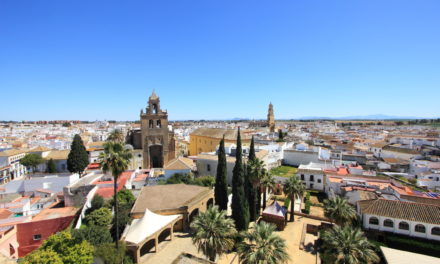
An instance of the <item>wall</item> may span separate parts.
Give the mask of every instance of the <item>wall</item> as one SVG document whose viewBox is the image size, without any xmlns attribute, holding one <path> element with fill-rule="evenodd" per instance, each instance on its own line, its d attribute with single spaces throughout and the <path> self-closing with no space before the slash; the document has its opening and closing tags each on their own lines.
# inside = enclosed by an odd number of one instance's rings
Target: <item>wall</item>
<svg viewBox="0 0 440 264">
<path fill-rule="evenodd" d="M 289 165 L 294 166 L 298 166 L 301 164 L 308 164 L 311 162 L 319 163 L 318 152 L 301 151 L 291 150 L 284 150 L 283 163 Z"/>
<path fill-rule="evenodd" d="M 216 177 L 216 173 L 218 161 L 213 159 L 214 160 L 208 159 L 198 159 L 196 163 L 197 167 L 198 175 L 201 176 L 211 176 Z M 227 161 L 227 183 L 231 185 L 232 183 L 233 169 L 235 165 L 235 162 Z M 210 171 L 208 171 L 208 165 L 210 165 Z"/>
<path fill-rule="evenodd" d="M 21 223 L 17 225 L 17 241 L 19 245 L 18 251 L 18 255 L 20 258 L 25 256 L 30 253 L 41 245 L 43 241 L 51 235 L 66 229 L 74 218 L 74 216 L 66 216 L 68 217 L 63 217 L 25 223 Z M 33 235 L 41 234 L 41 239 L 35 241 Z"/>
</svg>

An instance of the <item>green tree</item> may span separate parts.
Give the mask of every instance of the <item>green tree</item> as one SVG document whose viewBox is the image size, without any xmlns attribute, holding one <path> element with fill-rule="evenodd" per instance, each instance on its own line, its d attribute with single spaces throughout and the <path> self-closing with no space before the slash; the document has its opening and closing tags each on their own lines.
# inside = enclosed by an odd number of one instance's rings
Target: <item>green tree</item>
<svg viewBox="0 0 440 264">
<path fill-rule="evenodd" d="M 125 189 L 123 189 L 118 192 L 117 200 L 118 198 L 118 205 L 123 206 L 127 206 L 131 208 L 134 203 L 136 199 L 131 190 Z M 114 205 L 114 199 L 111 200 L 112 204 Z"/>
<path fill-rule="evenodd" d="M 332 220 L 334 222 L 339 225 L 349 224 L 353 222 L 357 217 L 354 207 L 349 204 L 347 199 L 345 199 L 339 196 L 335 196 L 334 198 L 325 200 L 324 203 L 324 212 L 325 216 Z"/>
<path fill-rule="evenodd" d="M 126 246 L 124 242 L 119 242 L 119 244 L 117 248 L 114 247 L 113 244 L 109 243 L 102 244 L 98 246 L 97 247 L 95 251 L 95 255 L 101 259 L 103 260 L 104 264 L 129 264 L 133 263 L 132 259 L 131 258 L 127 256 L 127 251 Z"/>
<path fill-rule="evenodd" d="M 255 217 L 258 218 L 256 217 L 260 214 L 261 206 L 261 183 L 266 173 L 266 171 L 264 167 L 264 162 L 255 157 L 255 158 L 249 160 L 248 164 L 249 178 L 250 181 L 254 190 L 255 190 Z"/>
<path fill-rule="evenodd" d="M 122 144 L 125 140 L 125 138 L 121 130 L 117 129 L 114 129 L 109 135 L 107 138 L 108 143 L 109 142 L 120 143 Z"/>
<path fill-rule="evenodd" d="M 283 190 L 286 196 L 288 196 L 291 202 L 290 203 L 291 208 L 290 211 L 290 221 L 293 222 L 294 220 L 294 211 L 295 197 L 302 197 L 305 191 L 305 187 L 301 180 L 295 175 L 290 177 L 287 181 L 285 181 L 283 186 Z"/>
<path fill-rule="evenodd" d="M 49 173 L 56 173 L 57 171 L 55 163 L 51 157 L 47 163 L 46 168 L 46 172 Z"/>
<path fill-rule="evenodd" d="M 261 180 L 261 184 L 263 191 L 263 210 L 266 208 L 267 192 L 272 190 L 274 189 L 276 185 L 275 181 L 273 177 L 269 172 L 265 171 L 265 173 L 262 179 Z"/>
<path fill-rule="evenodd" d="M 372 245 L 359 228 L 353 228 L 349 225 L 342 227 L 335 225 L 334 227 L 323 232 L 321 236 L 323 242 L 322 247 L 323 251 L 322 258 L 324 263 L 347 264 L 374 263 L 378 263 L 380 259 L 375 252 Z"/>
<path fill-rule="evenodd" d="M 91 207 L 89 209 L 87 213 L 89 214 L 90 213 L 104 206 L 105 202 L 103 197 L 97 194 L 96 193 L 92 199 L 91 203 Z"/>
<path fill-rule="evenodd" d="M 117 181 L 119 177 L 124 171 L 128 169 L 129 163 L 132 156 L 131 152 L 127 149 L 125 149 L 123 145 L 119 143 L 109 142 L 104 144 L 104 152 L 100 154 L 101 166 L 104 173 L 111 172 L 113 177 L 114 187 L 114 195 L 116 203 L 114 204 L 115 220 L 115 244 L 118 248 L 119 234 L 119 225 L 118 210 L 117 185 Z"/>
<path fill-rule="evenodd" d="M 50 256 L 54 259 L 54 263 L 58 263 L 55 261 L 57 260 L 51 252 L 55 252 L 63 264 L 89 264 L 93 262 L 93 258 L 94 248 L 87 241 L 83 241 L 79 243 L 74 239 L 69 231 L 63 231 L 49 237 L 45 240 L 40 248 L 29 255 L 29 259 L 35 258 L 35 256 L 30 256 L 34 254 L 43 254 Z M 35 262 L 29 261 L 30 264 Z M 46 251 L 44 254 L 42 251 Z"/>
<path fill-rule="evenodd" d="M 215 200 L 215 204 L 218 205 L 220 210 L 227 210 L 228 201 L 227 184 L 227 163 L 225 151 L 224 140 L 224 136 L 220 142 L 218 153 L 218 164 L 216 174 L 215 186 L 214 190 Z"/>
<path fill-rule="evenodd" d="M 192 176 L 189 174 L 176 173 L 172 175 L 166 180 L 166 184 L 180 184 L 182 183 L 186 184 L 190 184 L 192 180 Z"/>
<path fill-rule="evenodd" d="M 194 232 L 194 236 L 192 238 L 193 243 L 197 246 L 199 252 L 201 252 L 211 261 L 215 261 L 217 255 L 220 256 L 224 253 L 233 248 L 237 231 L 235 229 L 233 220 L 226 217 L 225 210 L 219 210 L 218 206 L 211 207 L 205 212 L 198 215 L 191 224 L 191 228 Z"/>
<path fill-rule="evenodd" d="M 57 253 L 52 250 L 35 250 L 35 251 L 28 255 L 21 261 L 18 263 L 25 264 L 63 264 L 62 260 Z"/>
<path fill-rule="evenodd" d="M 237 139 L 236 160 L 235 165 L 233 170 L 232 189 L 232 205 L 231 203 L 232 211 L 232 218 L 234 219 L 237 230 L 241 231 L 243 230 L 247 230 L 249 222 L 249 211 L 248 202 L 245 191 L 245 175 L 242 159 L 242 150 L 240 132 L 240 128 L 238 128 Z"/>
<path fill-rule="evenodd" d="M 68 170 L 73 173 L 77 173 L 81 175 L 89 163 L 88 158 L 89 158 L 86 149 L 80 136 L 80 135 L 76 134 L 73 139 L 67 161 Z"/>
<path fill-rule="evenodd" d="M 248 201 L 249 209 L 249 217 L 250 221 L 255 221 L 257 218 L 257 204 L 256 200 L 257 196 L 256 190 L 256 186 L 254 186 L 253 181 L 254 176 L 253 175 L 253 167 L 251 166 L 252 162 L 256 160 L 254 141 L 254 137 L 252 135 L 250 149 L 248 158 L 248 162 L 245 167 L 245 180 L 246 196 Z"/>
<path fill-rule="evenodd" d="M 86 220 L 87 225 L 93 226 L 108 227 L 112 221 L 112 212 L 107 208 L 104 207 L 97 209 L 92 212 L 85 217 L 85 222 Z"/>
<path fill-rule="evenodd" d="M 276 226 L 262 221 L 258 224 L 256 224 L 252 230 L 243 233 L 244 241 L 238 245 L 237 249 L 240 259 L 240 263 L 247 264 L 257 264 L 261 263 L 270 264 L 286 263 L 289 259 L 285 240 L 274 233 Z"/>
<path fill-rule="evenodd" d="M 282 129 L 279 129 L 278 132 L 278 137 L 277 142 L 282 142 L 286 141 L 284 139 L 285 134 L 283 133 Z"/>
<path fill-rule="evenodd" d="M 35 173 L 37 170 L 38 165 L 44 162 L 43 158 L 40 155 L 36 154 L 26 154 L 20 161 L 21 164 L 26 167 L 30 167 L 32 168 L 32 172 Z"/>
<path fill-rule="evenodd" d="M 206 176 L 198 177 L 193 180 L 192 180 L 190 184 L 195 185 L 201 186 L 208 187 L 212 188 L 214 186 L 215 182 L 215 178 L 212 176 L 208 176 L 210 175 Z"/>
<path fill-rule="evenodd" d="M 108 228 L 108 227 L 99 226 L 91 225 L 93 226 L 88 226 L 84 228 L 72 230 L 72 236 L 78 241 L 82 241 L 84 240 L 88 241 L 91 245 L 96 246 L 106 243 L 111 243 L 112 241 L 112 237 Z"/>
</svg>

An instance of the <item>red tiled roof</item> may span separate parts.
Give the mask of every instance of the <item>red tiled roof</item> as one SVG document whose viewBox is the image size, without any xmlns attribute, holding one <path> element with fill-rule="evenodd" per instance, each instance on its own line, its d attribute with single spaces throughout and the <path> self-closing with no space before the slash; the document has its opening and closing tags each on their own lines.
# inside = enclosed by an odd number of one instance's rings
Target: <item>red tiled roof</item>
<svg viewBox="0 0 440 264">
<path fill-rule="evenodd" d="M 0 219 L 5 219 L 10 217 L 13 213 L 7 209 L 4 208 L 0 208 Z"/>
</svg>

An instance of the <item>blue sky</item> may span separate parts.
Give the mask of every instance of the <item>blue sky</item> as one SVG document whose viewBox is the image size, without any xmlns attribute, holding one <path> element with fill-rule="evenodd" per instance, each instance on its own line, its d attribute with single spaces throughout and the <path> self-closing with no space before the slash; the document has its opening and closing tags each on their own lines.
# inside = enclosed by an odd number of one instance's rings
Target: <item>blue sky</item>
<svg viewBox="0 0 440 264">
<path fill-rule="evenodd" d="M 292 1 L 197 0 L 155 1 L 47 1 L 0 0 L 0 120 L 45 120 L 52 119 L 109 120 L 136 120 L 154 88 L 161 99 L 162 107 L 168 110 L 170 119 L 216 119 L 240 117 L 265 118 L 269 101 L 273 101 L 276 118 L 296 118 L 306 116 L 327 116 L 331 117 L 378 114 L 431 117 L 440 117 L 440 1 L 369 0 L 361 1 Z"/>
</svg>

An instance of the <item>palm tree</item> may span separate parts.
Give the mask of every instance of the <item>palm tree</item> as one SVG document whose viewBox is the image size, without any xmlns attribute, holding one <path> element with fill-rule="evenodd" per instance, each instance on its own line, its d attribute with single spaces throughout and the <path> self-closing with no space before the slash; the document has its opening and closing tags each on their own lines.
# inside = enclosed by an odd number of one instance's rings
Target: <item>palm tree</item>
<svg viewBox="0 0 440 264">
<path fill-rule="evenodd" d="M 258 224 L 254 225 L 254 228 L 242 234 L 244 241 L 237 245 L 237 250 L 241 263 L 246 264 L 262 263 L 269 264 L 286 263 L 289 259 L 287 252 L 286 241 L 274 233 L 276 226 L 262 221 Z"/>
<path fill-rule="evenodd" d="M 275 188 L 276 184 L 274 179 L 272 175 L 268 172 L 265 170 L 263 171 L 264 175 L 262 179 L 261 178 L 261 182 L 263 193 L 263 211 L 266 207 L 266 195 L 267 191 L 271 191 Z"/>
<path fill-rule="evenodd" d="M 106 141 L 113 142 L 123 143 L 125 139 L 123 134 L 121 130 L 117 129 L 114 129 L 109 135 Z"/>
<path fill-rule="evenodd" d="M 261 205 L 261 182 L 265 174 L 264 162 L 256 158 L 254 159 L 249 160 L 248 165 L 250 177 L 249 177 L 254 191 L 255 189 L 257 193 L 256 202 L 256 207 L 257 219 L 259 214 Z"/>
<path fill-rule="evenodd" d="M 348 223 L 352 223 L 357 217 L 354 207 L 349 204 L 347 199 L 345 199 L 339 196 L 335 196 L 334 198 L 330 199 L 324 201 L 324 212 L 326 217 L 330 218 L 332 222 L 334 222 L 339 225 L 347 224 Z"/>
<path fill-rule="evenodd" d="M 292 175 L 288 180 L 284 182 L 283 189 L 284 193 L 289 197 L 291 209 L 290 210 L 290 221 L 293 222 L 294 220 L 294 210 L 295 198 L 303 196 L 303 195 L 305 191 L 305 187 L 301 180 L 295 175 Z"/>
<path fill-rule="evenodd" d="M 132 156 L 130 150 L 124 148 L 124 146 L 120 143 L 112 142 L 108 142 L 104 144 L 104 152 L 101 153 L 99 157 L 101 162 L 101 167 L 104 173 L 106 173 L 110 171 L 114 179 L 114 193 L 115 221 L 116 233 L 115 238 L 116 248 L 118 248 L 119 237 L 118 216 L 118 210 L 117 187 L 117 179 L 124 171 L 128 169 L 129 163 Z"/>
<path fill-rule="evenodd" d="M 324 231 L 321 237 L 323 242 L 322 246 L 323 252 L 322 257 L 325 263 L 346 264 L 375 263 L 379 262 L 380 259 L 374 250 L 373 246 L 364 235 L 362 231 L 358 228 L 353 228 L 347 225 L 342 228 L 336 225 L 331 229 Z"/>
<path fill-rule="evenodd" d="M 230 218 L 227 218 L 225 211 L 219 210 L 218 206 L 209 207 L 206 212 L 199 214 L 190 225 L 191 228 L 195 233 L 192 239 L 193 243 L 197 246 L 198 250 L 202 252 L 210 261 L 215 261 L 217 255 L 221 255 L 234 247 L 235 239 L 237 232 L 234 225 L 234 221 Z"/>
</svg>

